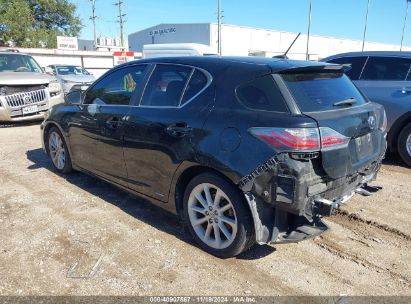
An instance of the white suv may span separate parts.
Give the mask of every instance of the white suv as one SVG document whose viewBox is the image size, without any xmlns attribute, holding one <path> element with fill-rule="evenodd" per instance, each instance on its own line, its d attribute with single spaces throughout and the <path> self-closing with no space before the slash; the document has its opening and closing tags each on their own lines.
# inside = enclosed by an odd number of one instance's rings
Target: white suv
<svg viewBox="0 0 411 304">
<path fill-rule="evenodd" d="M 61 86 L 56 78 L 53 76 L 45 74 L 37 62 L 30 55 L 22 54 L 17 51 L 0 51 L 0 121 L 22 121 L 43 119 L 45 112 L 53 105 L 64 101 L 64 97 Z"/>
</svg>

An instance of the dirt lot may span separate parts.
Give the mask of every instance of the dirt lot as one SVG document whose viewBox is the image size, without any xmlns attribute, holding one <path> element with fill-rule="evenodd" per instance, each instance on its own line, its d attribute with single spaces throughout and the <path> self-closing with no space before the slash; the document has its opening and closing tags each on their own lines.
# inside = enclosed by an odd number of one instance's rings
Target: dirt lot
<svg viewBox="0 0 411 304">
<path fill-rule="evenodd" d="M 257 247 L 235 259 L 221 260 L 207 254 L 194 245 L 175 217 L 139 199 L 134 198 L 105 183 L 76 172 L 66 177 L 55 173 L 41 148 L 39 124 L 0 128 L 0 295 L 255 295 L 411 295 L 411 170 L 404 167 L 392 157 L 384 165 L 376 184 L 384 189 L 368 198 L 357 195 L 337 215 L 326 220 L 332 229 L 318 238 L 296 244 Z"/>
</svg>

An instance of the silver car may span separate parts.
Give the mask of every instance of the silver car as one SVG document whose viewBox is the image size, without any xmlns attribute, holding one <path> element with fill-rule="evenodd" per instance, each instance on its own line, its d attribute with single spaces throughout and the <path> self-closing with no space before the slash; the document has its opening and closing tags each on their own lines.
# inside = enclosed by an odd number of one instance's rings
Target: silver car
<svg viewBox="0 0 411 304">
<path fill-rule="evenodd" d="M 53 76 L 45 74 L 37 62 L 29 55 L 20 53 L 16 51 L 0 51 L 0 121 L 22 121 L 44 119 L 44 114 L 49 108 L 55 104 L 64 102 L 64 100 L 61 86 L 57 79 Z"/>
<path fill-rule="evenodd" d="M 405 163 L 411 167 L 411 52 L 404 52 L 384 51 L 378 52 L 374 51 L 372 52 L 356 52 L 340 54 L 329 57 L 322 60 L 326 62 L 349 65 L 350 69 L 346 73 L 360 90 L 372 101 L 382 104 L 385 108 L 387 114 L 388 128 L 389 132 L 387 138 L 387 140 L 390 151 L 397 151 Z"/>
<path fill-rule="evenodd" d="M 92 74 L 85 69 L 79 66 L 71 65 L 61 65 L 57 64 L 55 65 L 51 65 L 46 68 L 46 71 L 57 77 L 61 83 L 64 93 L 67 94 L 72 91 L 77 90 L 85 91 L 96 79 Z"/>
</svg>

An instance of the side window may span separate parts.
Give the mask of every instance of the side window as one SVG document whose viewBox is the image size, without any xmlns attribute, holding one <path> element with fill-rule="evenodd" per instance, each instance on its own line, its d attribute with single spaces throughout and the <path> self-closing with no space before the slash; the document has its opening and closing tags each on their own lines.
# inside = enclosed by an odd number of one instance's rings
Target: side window
<svg viewBox="0 0 411 304">
<path fill-rule="evenodd" d="M 238 98 L 243 105 L 251 109 L 255 110 L 259 110 L 281 112 L 288 112 L 287 106 L 283 96 L 274 80 L 272 75 L 267 75 L 256 79 L 237 88 L 236 92 Z"/>
<path fill-rule="evenodd" d="M 184 93 L 184 95 L 181 104 L 184 104 L 192 98 L 204 88 L 207 84 L 208 80 L 204 73 L 196 69 L 191 78 Z"/>
<path fill-rule="evenodd" d="M 141 84 L 144 76 L 147 65 L 139 65 L 137 66 L 132 66 L 123 68 L 112 73 L 105 77 L 94 85 L 87 93 L 85 97 L 84 104 L 116 105 L 129 105 L 133 94 Z"/>
<path fill-rule="evenodd" d="M 188 79 L 192 72 L 192 68 L 183 66 L 158 64 L 160 65 L 157 65 L 148 82 L 143 95 L 141 103 L 142 106 L 171 107 L 178 107 L 184 89 Z"/>
<path fill-rule="evenodd" d="M 342 64 L 350 65 L 351 69 L 345 73 L 351 80 L 358 80 L 360 76 L 365 63 L 368 57 L 364 56 L 365 57 L 346 57 L 334 59 L 330 60 L 329 63 Z"/>
<path fill-rule="evenodd" d="M 411 63 L 411 59 L 400 58 L 396 57 L 370 57 L 365 67 L 362 75 L 360 80 L 386 80 L 401 81 L 405 80 L 409 71 Z"/>
</svg>

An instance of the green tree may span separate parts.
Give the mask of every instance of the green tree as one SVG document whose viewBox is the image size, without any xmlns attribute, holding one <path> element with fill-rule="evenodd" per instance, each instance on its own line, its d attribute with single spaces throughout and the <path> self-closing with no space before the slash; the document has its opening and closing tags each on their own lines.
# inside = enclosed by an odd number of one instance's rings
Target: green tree
<svg viewBox="0 0 411 304">
<path fill-rule="evenodd" d="M 56 36 L 60 35 L 65 36 L 77 36 L 82 28 L 81 20 L 76 13 L 76 5 L 67 0 L 0 0 L 0 45 L 7 45 L 11 42 L 15 45 L 21 47 L 39 47 L 56 48 Z"/>
</svg>

